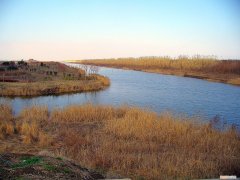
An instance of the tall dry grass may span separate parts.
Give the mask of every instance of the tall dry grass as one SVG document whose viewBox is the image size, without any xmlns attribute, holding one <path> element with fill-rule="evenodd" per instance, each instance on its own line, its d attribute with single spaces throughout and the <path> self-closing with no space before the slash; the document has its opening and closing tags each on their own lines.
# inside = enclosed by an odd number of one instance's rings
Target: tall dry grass
<svg viewBox="0 0 240 180">
<path fill-rule="evenodd" d="M 49 150 L 56 154 L 71 158 L 85 166 L 107 172 L 113 172 L 136 179 L 177 179 L 210 178 L 219 177 L 220 174 L 233 174 L 240 175 L 240 141 L 239 134 L 233 129 L 222 131 L 215 130 L 210 124 L 201 123 L 195 118 L 179 116 L 174 116 L 170 113 L 163 113 L 159 115 L 151 111 L 130 107 L 126 107 L 98 106 L 90 104 L 71 106 L 61 109 L 56 109 L 49 113 L 45 107 L 34 107 L 23 111 L 15 120 L 23 123 L 27 121 L 29 125 L 35 122 L 39 132 L 43 132 L 45 139 L 39 140 L 39 134 L 37 140 L 30 142 L 34 146 L 42 147 L 38 144 L 51 138 L 51 143 L 46 144 Z M 22 128 L 21 134 L 25 134 Z M 27 128 L 26 132 L 32 131 Z"/>
<path fill-rule="evenodd" d="M 240 62 L 237 60 L 218 60 L 214 58 L 200 57 L 202 56 L 194 57 L 180 56 L 176 59 L 175 59 L 168 57 L 152 57 L 130 58 L 107 59 L 86 60 L 80 61 L 83 63 L 95 64 L 100 65 L 110 65 L 120 67 L 127 67 L 141 69 L 168 69 L 192 71 L 212 72 L 221 73 L 232 74 L 236 74 L 240 75 Z"/>
<path fill-rule="evenodd" d="M 186 178 L 201 178 L 216 177 L 220 174 L 233 173 L 237 174 L 240 167 L 239 159 L 240 157 L 240 142 L 237 133 L 231 130 L 224 132 L 219 132 L 211 128 L 211 126 L 204 124 L 196 124 L 194 119 L 180 118 L 175 117 L 167 113 L 160 116 L 154 113 L 134 108 L 128 108 L 114 109 L 107 107 L 98 107 L 89 105 L 87 106 L 73 107 L 71 114 L 82 112 L 76 115 L 79 118 L 74 120 L 76 129 L 68 128 L 67 127 L 63 141 L 66 148 L 62 150 L 65 155 L 76 159 L 93 168 L 101 168 L 121 172 L 129 176 L 141 176 L 147 179 Z M 59 111 L 57 110 L 53 113 L 60 113 L 56 116 L 51 117 L 55 121 L 60 120 L 67 114 L 68 119 L 64 118 L 64 123 L 72 123 L 72 118 L 67 111 Z M 82 122 L 86 120 L 83 126 L 78 127 L 76 121 Z M 86 112 L 90 112 L 87 119 L 82 111 L 86 108 Z M 103 116 L 98 116 L 100 110 Z M 120 115 L 117 113 L 120 109 Z"/>
<path fill-rule="evenodd" d="M 179 57 L 175 59 L 168 57 L 152 57 L 130 58 L 106 59 L 96 59 L 88 60 L 74 61 L 75 63 L 78 62 L 82 64 L 94 65 L 110 67 L 122 68 L 126 68 L 135 70 L 139 70 L 158 73 L 178 75 L 198 78 L 205 79 L 209 79 L 211 80 L 240 85 L 240 61 L 236 60 L 217 60 L 216 58 L 196 56 L 192 57 L 183 56 L 179 56 Z"/>
<path fill-rule="evenodd" d="M 10 105 L 6 105 L 0 104 L 0 140 L 5 138 L 6 136 L 10 136 L 14 134 L 14 124 L 12 112 L 12 107 L 11 109 Z"/>
<path fill-rule="evenodd" d="M 33 106 L 33 107 L 26 109 L 25 109 L 19 114 L 17 123 L 17 127 L 18 131 L 21 135 L 24 143 L 29 144 L 35 142 L 40 142 L 41 146 L 42 145 L 48 144 L 51 140 L 51 138 L 49 135 L 47 139 L 46 136 L 47 136 L 46 131 L 46 130 L 48 122 L 48 111 L 47 107 Z M 49 137 L 49 141 L 47 140 Z"/>
<path fill-rule="evenodd" d="M 103 89 L 108 86 L 110 85 L 110 80 L 106 77 L 98 75 L 93 76 L 95 77 L 89 77 L 88 79 L 84 80 L 66 80 L 44 81 L 40 82 L 24 83 L 14 83 L 0 82 L 0 96 L 31 96 L 50 95 L 56 95 L 66 93 L 84 92 L 89 91 L 97 91 Z"/>
<path fill-rule="evenodd" d="M 46 130 L 48 121 L 48 112 L 47 107 L 38 107 L 34 106 L 28 109 L 24 109 L 17 118 L 13 116 L 11 107 L 8 105 L 0 105 L 0 139 L 4 140 L 8 139 L 12 139 L 8 137 L 11 136 L 15 135 L 20 136 L 21 141 L 25 144 L 28 144 L 37 143 L 41 146 L 45 146 L 51 143 L 51 136 L 47 135 Z"/>
</svg>

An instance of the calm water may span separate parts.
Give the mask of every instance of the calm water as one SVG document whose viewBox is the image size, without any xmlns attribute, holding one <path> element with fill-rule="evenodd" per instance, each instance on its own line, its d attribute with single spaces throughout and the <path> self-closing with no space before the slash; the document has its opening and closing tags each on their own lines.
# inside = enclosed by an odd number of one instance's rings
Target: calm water
<svg viewBox="0 0 240 180">
<path fill-rule="evenodd" d="M 192 115 L 199 115 L 208 120 L 217 115 L 226 121 L 231 124 L 240 124 L 240 87 L 219 83 L 210 82 L 197 79 L 181 77 L 140 72 L 136 71 L 107 68 L 100 68 L 100 74 L 108 76 L 111 80 L 111 86 L 105 90 L 93 93 L 80 93 L 68 95 L 52 96 L 44 96 L 25 99 L 23 98 L 0 98 L 1 102 L 9 101 L 12 105 L 13 109 L 16 114 L 24 108 L 33 105 L 47 105 L 51 111 L 51 109 L 57 107 L 63 107 L 72 104 L 82 104 L 88 102 L 96 104 L 101 104 L 120 105 L 125 104 L 147 108 L 149 108 L 157 112 L 169 110 L 175 113 L 182 113 Z"/>
</svg>

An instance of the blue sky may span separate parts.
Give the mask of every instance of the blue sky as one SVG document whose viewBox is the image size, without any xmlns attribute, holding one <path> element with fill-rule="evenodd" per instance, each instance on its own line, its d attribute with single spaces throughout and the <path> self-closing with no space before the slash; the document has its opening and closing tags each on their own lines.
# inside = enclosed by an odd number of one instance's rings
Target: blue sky
<svg viewBox="0 0 240 180">
<path fill-rule="evenodd" d="M 9 0 L 8 0 L 0 0 L 0 59 L 25 59 L 32 58 L 40 60 L 55 60 L 97 58 L 152 56 L 168 55 L 173 57 L 181 54 L 190 55 L 198 54 L 205 55 L 216 55 L 220 58 L 236 58 L 240 59 L 240 0 L 234 0 Z"/>
</svg>

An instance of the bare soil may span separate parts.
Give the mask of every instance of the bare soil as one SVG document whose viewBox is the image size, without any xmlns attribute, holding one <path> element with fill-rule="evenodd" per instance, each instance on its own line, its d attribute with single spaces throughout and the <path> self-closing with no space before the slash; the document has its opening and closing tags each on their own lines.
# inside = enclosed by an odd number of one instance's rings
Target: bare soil
<svg viewBox="0 0 240 180">
<path fill-rule="evenodd" d="M 0 155 L 0 179 L 57 179 L 82 179 L 86 180 L 103 179 L 104 176 L 96 172 L 82 167 L 78 165 L 73 162 L 59 157 L 39 156 L 28 154 L 18 154 L 8 153 Z"/>
</svg>

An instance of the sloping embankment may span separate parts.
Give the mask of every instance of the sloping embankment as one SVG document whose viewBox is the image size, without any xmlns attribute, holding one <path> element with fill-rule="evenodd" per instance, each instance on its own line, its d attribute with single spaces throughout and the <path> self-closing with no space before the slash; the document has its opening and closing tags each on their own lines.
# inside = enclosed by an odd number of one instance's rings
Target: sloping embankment
<svg viewBox="0 0 240 180">
<path fill-rule="evenodd" d="M 8 153 L 0 156 L 0 179 L 50 179 L 54 180 L 63 179 L 71 179 L 75 180 L 82 179 L 86 179 L 90 180 L 97 179 L 102 179 L 105 177 L 100 174 L 94 171 L 89 170 L 78 165 L 68 160 L 58 157 L 41 156 L 28 154 L 20 154 Z"/>
</svg>

